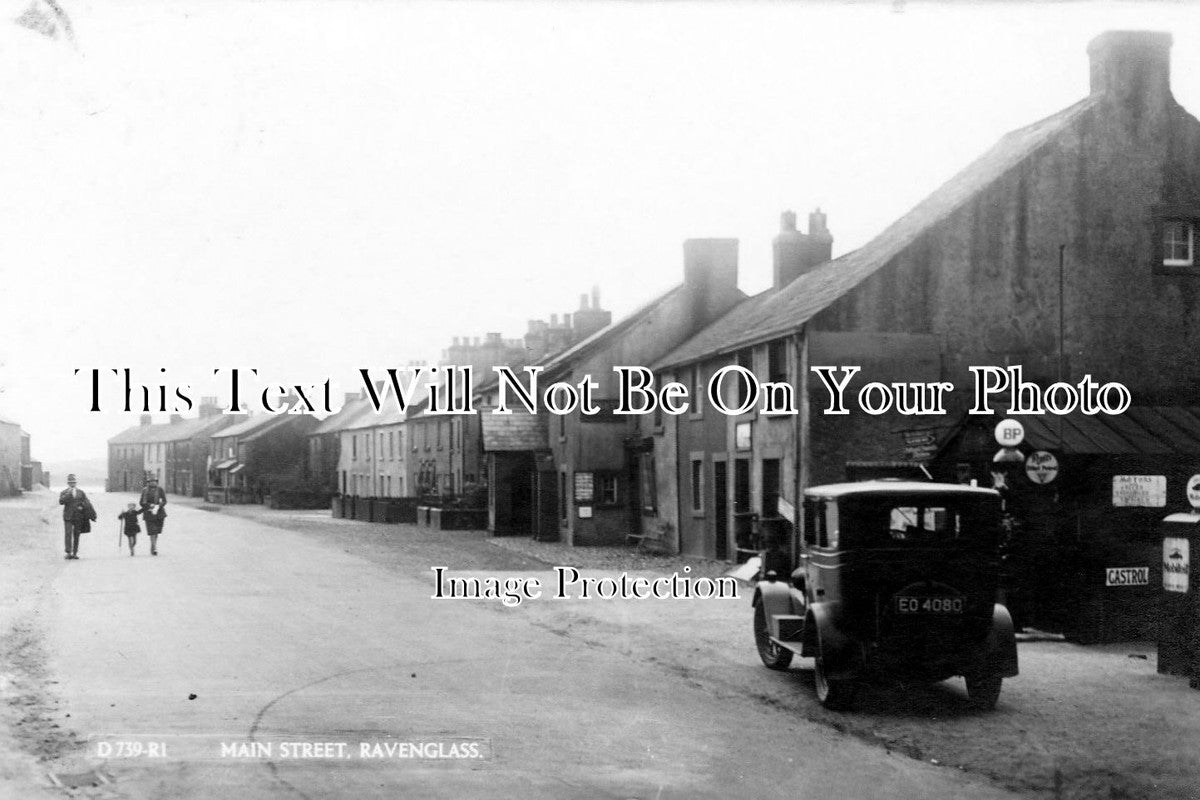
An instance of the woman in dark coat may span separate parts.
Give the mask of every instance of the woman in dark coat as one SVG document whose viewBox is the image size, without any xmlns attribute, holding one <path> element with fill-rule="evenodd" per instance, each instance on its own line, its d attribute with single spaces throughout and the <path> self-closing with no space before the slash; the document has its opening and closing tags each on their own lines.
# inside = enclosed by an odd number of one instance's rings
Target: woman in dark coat
<svg viewBox="0 0 1200 800">
<path fill-rule="evenodd" d="M 152 476 L 148 480 L 148 485 L 142 491 L 140 499 L 141 512 L 146 522 L 147 533 L 149 534 L 151 543 L 151 555 L 157 555 L 157 538 L 162 533 L 163 521 L 166 517 L 165 506 L 167 501 L 165 493 L 158 485 L 157 478 Z"/>
</svg>

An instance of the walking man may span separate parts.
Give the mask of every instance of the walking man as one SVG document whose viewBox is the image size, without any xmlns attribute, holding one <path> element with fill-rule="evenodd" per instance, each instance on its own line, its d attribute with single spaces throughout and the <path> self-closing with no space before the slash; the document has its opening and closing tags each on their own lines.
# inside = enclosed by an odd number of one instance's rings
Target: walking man
<svg viewBox="0 0 1200 800">
<path fill-rule="evenodd" d="M 158 486 L 157 478 L 152 475 L 147 480 L 147 485 L 143 490 L 140 497 L 140 506 L 150 539 L 152 555 L 157 555 L 157 539 L 163 528 L 163 521 L 166 516 L 165 505 L 167 501 L 165 491 Z"/>
<path fill-rule="evenodd" d="M 60 493 L 59 502 L 63 507 L 65 559 L 78 559 L 79 535 L 90 530 L 90 522 L 96 520 L 96 512 L 83 490 L 77 488 L 75 475 L 71 474 L 67 476 L 68 487 Z"/>
</svg>

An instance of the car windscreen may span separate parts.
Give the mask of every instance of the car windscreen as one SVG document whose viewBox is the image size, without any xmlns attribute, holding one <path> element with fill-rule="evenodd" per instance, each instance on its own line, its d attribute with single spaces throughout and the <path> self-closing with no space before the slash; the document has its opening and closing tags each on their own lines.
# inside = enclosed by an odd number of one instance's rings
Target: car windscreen
<svg viewBox="0 0 1200 800">
<path fill-rule="evenodd" d="M 901 496 L 892 495 L 881 497 L 876 496 L 847 499 L 839 503 L 842 520 L 841 531 L 843 546 L 878 547 L 923 547 L 957 543 L 990 546 L 996 542 L 999 519 L 999 504 L 994 498 L 945 495 L 921 495 Z"/>
</svg>

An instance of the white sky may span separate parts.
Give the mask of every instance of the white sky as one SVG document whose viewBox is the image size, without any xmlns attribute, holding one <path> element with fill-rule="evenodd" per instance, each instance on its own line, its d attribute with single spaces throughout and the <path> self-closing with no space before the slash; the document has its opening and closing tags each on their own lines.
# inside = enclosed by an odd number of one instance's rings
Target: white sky
<svg viewBox="0 0 1200 800">
<path fill-rule="evenodd" d="M 1200 111 L 1200 6 L 1155 3 L 930 5 L 769 3 L 645 3 L 121 2 L 60 1 L 76 26 L 76 49 L 0 22 L 0 416 L 21 422 L 50 470 L 56 459 L 102 457 L 106 438 L 137 421 L 136 414 L 89 413 L 89 385 L 72 370 L 130 366 L 147 381 L 192 386 L 192 397 L 213 393 L 212 368 L 258 367 L 265 377 L 290 383 L 334 379 L 339 392 L 356 390 L 355 369 L 436 360 L 453 335 L 524 334 L 527 319 L 574 311 L 580 294 L 599 284 L 604 305 L 618 317 L 682 278 L 681 241 L 692 236 L 731 236 L 741 239 L 741 287 L 752 294 L 770 282 L 770 244 L 783 209 L 827 211 L 836 255 L 862 244 L 1007 132 L 1059 110 L 1087 94 L 1087 41 L 1108 28 L 1148 28 L 1173 32 L 1173 87 L 1181 104 Z M 4 0 L 0 8 L 14 17 L 26 3 Z"/>
</svg>

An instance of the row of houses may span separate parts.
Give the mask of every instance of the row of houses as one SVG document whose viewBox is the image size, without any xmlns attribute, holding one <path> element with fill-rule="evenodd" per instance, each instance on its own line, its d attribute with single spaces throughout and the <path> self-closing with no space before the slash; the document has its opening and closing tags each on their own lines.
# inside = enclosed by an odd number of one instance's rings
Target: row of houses
<svg viewBox="0 0 1200 800">
<path fill-rule="evenodd" d="M 31 435 L 22 429 L 19 423 L 0 417 L 0 496 L 13 496 L 23 491 L 30 491 L 36 486 L 49 486 L 51 476 L 43 468 L 42 462 L 32 458 Z"/>
<path fill-rule="evenodd" d="M 198 497 L 221 503 L 261 502 L 268 496 L 281 491 L 384 498 L 426 496 L 442 502 L 465 495 L 485 484 L 476 419 L 422 416 L 423 404 L 401 411 L 388 399 L 378 413 L 365 393 L 346 395 L 340 411 L 320 421 L 309 415 L 233 415 L 221 412 L 214 397 L 202 397 L 195 419 L 173 414 L 166 423 L 154 423 L 151 414 L 142 414 L 138 423 L 109 439 L 107 488 L 111 491 L 138 491 L 151 474 L 168 493 Z M 612 313 L 601 308 L 598 288 L 581 297 L 579 310 L 544 320 L 532 319 L 523 338 L 504 338 L 497 332 L 482 337 L 454 337 L 439 363 L 472 368 L 476 374 L 489 374 L 495 365 L 519 366 L 542 357 L 549 351 L 563 349 L 609 325 Z M 409 366 L 432 366 L 414 361 Z"/>
</svg>

